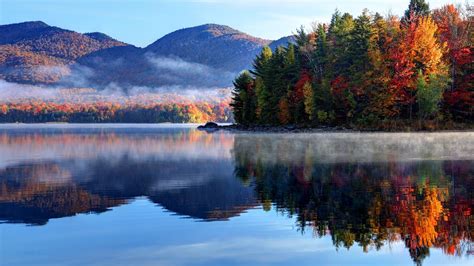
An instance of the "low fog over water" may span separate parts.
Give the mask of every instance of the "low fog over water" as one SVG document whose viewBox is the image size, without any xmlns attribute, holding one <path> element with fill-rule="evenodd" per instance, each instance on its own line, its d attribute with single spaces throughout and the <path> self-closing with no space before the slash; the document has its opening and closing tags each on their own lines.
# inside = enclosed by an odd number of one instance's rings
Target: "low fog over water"
<svg viewBox="0 0 474 266">
<path fill-rule="evenodd" d="M 235 148 L 249 151 L 254 160 L 260 160 L 271 163 L 302 161 L 309 159 L 323 163 L 348 162 L 380 162 L 403 161 L 438 160 L 474 160 L 474 132 L 450 132 L 448 133 L 325 133 L 303 134 L 240 134 L 235 137 L 239 139 L 239 145 Z"/>
</svg>

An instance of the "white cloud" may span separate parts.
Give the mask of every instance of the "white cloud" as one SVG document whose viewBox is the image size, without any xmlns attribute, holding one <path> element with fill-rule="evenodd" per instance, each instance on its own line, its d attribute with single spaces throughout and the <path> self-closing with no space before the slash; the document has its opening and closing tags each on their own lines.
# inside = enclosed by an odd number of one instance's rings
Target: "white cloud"
<svg viewBox="0 0 474 266">
<path fill-rule="evenodd" d="M 288 250 L 298 251 L 301 256 L 321 252 L 335 251 L 335 248 L 320 241 L 316 242 L 310 238 L 287 239 L 263 238 L 236 238 L 238 239 L 214 240 L 185 244 L 171 245 L 167 247 L 148 247 L 136 248 L 119 254 L 119 261 L 127 262 L 128 261 L 136 263 L 138 260 L 140 265 L 187 265 L 195 263 L 203 263 L 221 260 L 231 260 L 235 262 L 244 263 L 244 262 L 269 264 L 294 258 L 295 253 L 289 253 Z"/>
</svg>

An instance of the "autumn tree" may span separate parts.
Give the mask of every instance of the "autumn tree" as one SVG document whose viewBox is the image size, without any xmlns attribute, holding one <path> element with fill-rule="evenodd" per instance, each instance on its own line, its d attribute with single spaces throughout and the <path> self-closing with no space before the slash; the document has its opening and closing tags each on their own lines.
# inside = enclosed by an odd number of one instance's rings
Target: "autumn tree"
<svg viewBox="0 0 474 266">
<path fill-rule="evenodd" d="M 372 33 L 370 40 L 368 52 L 368 59 L 370 63 L 370 68 L 366 74 L 366 89 L 367 106 L 362 113 L 364 117 L 363 122 L 368 123 L 375 123 L 382 119 L 389 118 L 396 116 L 397 112 L 394 107 L 396 102 L 397 95 L 389 88 L 392 64 L 390 52 L 400 31 L 397 19 L 392 16 L 384 19 L 380 14 L 376 13 L 373 18 L 371 27 Z"/>
<path fill-rule="evenodd" d="M 305 112 L 308 117 L 309 121 L 313 121 L 315 117 L 314 114 L 315 114 L 314 97 L 314 93 L 313 88 L 310 82 L 305 82 L 303 87 L 304 101 Z"/>
<path fill-rule="evenodd" d="M 295 43 L 284 47 L 277 47 L 273 53 L 267 46 L 256 58 L 249 78 L 252 85 L 242 94 L 241 105 L 236 105 L 237 121 L 242 123 L 244 97 L 249 111 L 245 116 L 246 123 L 272 125 L 292 124 L 309 125 L 346 125 L 359 127 L 384 128 L 384 124 L 397 126 L 412 123 L 416 117 L 423 119 L 441 118 L 445 120 L 455 119 L 472 121 L 474 101 L 472 51 L 472 28 L 470 18 L 453 6 L 449 5 L 431 12 L 425 0 L 411 0 L 404 17 L 400 19 L 391 15 L 384 17 L 377 13 L 373 14 L 365 10 L 356 18 L 347 13 L 343 14 L 336 10 L 329 24 L 314 24 L 311 32 L 307 32 L 302 28 L 298 29 L 294 37 Z M 441 109 L 446 116 L 437 116 Z"/>
<path fill-rule="evenodd" d="M 473 43 L 472 35 L 473 30 L 472 19 L 467 15 L 463 15 L 464 11 L 451 4 L 442 7 L 433 11 L 433 19 L 436 23 L 438 27 L 438 34 L 441 41 L 446 43 L 448 51 L 445 55 L 446 59 L 449 63 L 449 74 L 451 81 L 451 85 L 445 94 L 445 102 L 450 112 L 457 117 L 462 118 L 468 118 L 474 111 L 474 71 L 472 62 L 474 61 L 472 49 Z"/>
</svg>

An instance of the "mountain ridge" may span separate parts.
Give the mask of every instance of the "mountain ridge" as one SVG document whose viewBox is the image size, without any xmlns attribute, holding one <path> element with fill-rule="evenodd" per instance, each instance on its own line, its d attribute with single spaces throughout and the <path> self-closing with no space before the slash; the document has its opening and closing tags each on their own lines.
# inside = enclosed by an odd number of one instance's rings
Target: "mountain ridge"
<svg viewBox="0 0 474 266">
<path fill-rule="evenodd" d="M 254 57 L 267 45 L 273 48 L 292 38 L 287 37 L 274 41 L 255 37 L 228 26 L 211 23 L 180 29 L 167 34 L 144 48 L 137 47 L 120 41 L 100 32 L 81 33 L 49 25 L 41 21 L 29 21 L 14 24 L 0 25 L 0 78 L 10 82 L 34 84 L 63 84 L 73 86 L 90 86 L 103 87 L 111 83 L 128 86 L 170 86 L 181 85 L 186 86 L 215 87 L 230 86 L 234 75 L 245 69 L 249 68 Z"/>
</svg>

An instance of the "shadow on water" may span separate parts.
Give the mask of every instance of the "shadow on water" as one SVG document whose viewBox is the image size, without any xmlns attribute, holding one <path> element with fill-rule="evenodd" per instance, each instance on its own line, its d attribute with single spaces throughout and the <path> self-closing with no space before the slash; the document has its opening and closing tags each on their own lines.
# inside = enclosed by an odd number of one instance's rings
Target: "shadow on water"
<svg viewBox="0 0 474 266">
<path fill-rule="evenodd" d="M 298 230 L 302 233 L 310 233 L 317 237 L 330 236 L 335 248 L 349 248 L 358 244 L 366 252 L 380 249 L 387 244 L 403 241 L 415 263 L 421 264 L 432 248 L 442 249 L 446 255 L 471 255 L 474 232 L 474 133 L 418 134 L 303 134 L 293 135 L 271 134 L 237 134 L 221 133 L 209 134 L 189 129 L 157 129 L 149 128 L 145 130 L 108 128 L 104 130 L 66 129 L 59 128 L 39 131 L 0 129 L 0 222 L 45 225 L 50 219 L 71 216 L 81 213 L 101 213 L 129 202 L 138 197 L 144 197 L 178 215 L 204 221 L 225 221 L 259 205 L 266 211 L 274 209 L 278 212 L 296 218 Z"/>
</svg>

